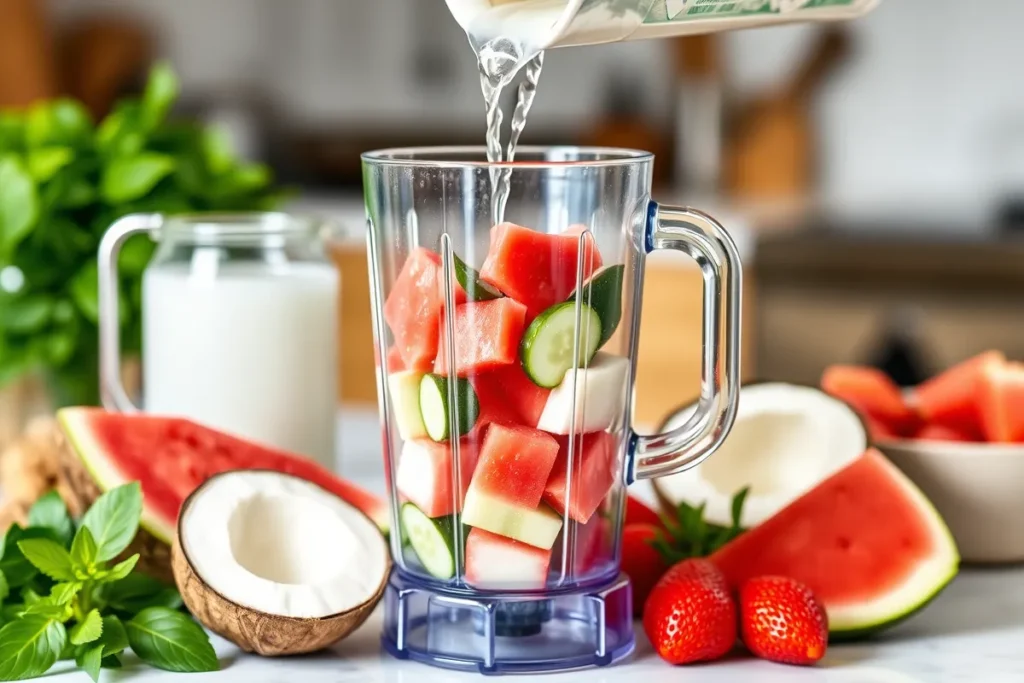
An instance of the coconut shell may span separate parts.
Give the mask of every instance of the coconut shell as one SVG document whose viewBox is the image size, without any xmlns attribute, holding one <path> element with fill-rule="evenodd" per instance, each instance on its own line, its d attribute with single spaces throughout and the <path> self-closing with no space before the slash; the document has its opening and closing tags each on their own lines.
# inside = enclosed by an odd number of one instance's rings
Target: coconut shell
<svg viewBox="0 0 1024 683">
<path fill-rule="evenodd" d="M 194 617 L 208 629 L 232 642 L 244 651 L 266 656 L 276 656 L 306 654 L 327 648 L 348 636 L 367 620 L 384 594 L 390 572 L 390 557 L 388 553 L 380 585 L 371 598 L 348 611 L 321 618 L 299 618 L 270 614 L 237 604 L 211 588 L 193 568 L 180 541 L 180 525 L 184 514 L 179 514 L 178 529 L 171 551 L 171 562 L 174 578 L 185 605 Z M 187 508 L 201 486 L 183 503 L 182 512 Z"/>
<path fill-rule="evenodd" d="M 61 481 L 66 484 L 61 492 L 71 512 L 87 510 L 98 497 L 103 493 L 62 433 L 58 429 L 59 455 L 58 464 Z M 169 585 L 174 585 L 174 577 L 171 567 L 170 546 L 140 526 L 133 541 L 114 561 L 119 561 L 137 553 L 141 556 L 136 566 L 138 570 Z"/>
</svg>

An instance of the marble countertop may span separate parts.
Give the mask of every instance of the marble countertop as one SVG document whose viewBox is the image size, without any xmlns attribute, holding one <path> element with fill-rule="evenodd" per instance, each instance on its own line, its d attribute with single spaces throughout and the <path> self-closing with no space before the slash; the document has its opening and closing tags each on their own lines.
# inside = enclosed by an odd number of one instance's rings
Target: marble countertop
<svg viewBox="0 0 1024 683">
<path fill-rule="evenodd" d="M 918 615 L 873 641 L 830 647 L 824 661 L 812 668 L 789 667 L 741 656 L 700 666 L 671 667 L 654 655 L 641 630 L 637 632 L 637 651 L 628 662 L 607 668 L 547 676 L 542 680 L 595 683 L 642 680 L 648 683 L 745 683 L 928 683 L 963 682 L 994 683 L 1024 681 L 1024 567 L 994 569 L 966 569 L 942 595 Z M 266 659 L 241 653 L 226 641 L 214 638 L 223 668 L 217 673 L 189 675 L 188 681 L 226 683 L 444 683 L 484 679 L 480 676 L 444 671 L 417 664 L 397 661 L 383 654 L 379 645 L 380 609 L 360 630 L 328 652 L 302 658 Z M 340 470 L 348 477 L 374 489 L 383 491 L 376 416 L 365 412 L 347 412 L 341 420 Z M 101 680 L 131 683 L 158 683 L 176 676 L 137 665 L 127 656 L 124 670 L 104 673 Z M 84 675 L 60 664 L 47 679 L 56 683 L 85 680 Z"/>
</svg>

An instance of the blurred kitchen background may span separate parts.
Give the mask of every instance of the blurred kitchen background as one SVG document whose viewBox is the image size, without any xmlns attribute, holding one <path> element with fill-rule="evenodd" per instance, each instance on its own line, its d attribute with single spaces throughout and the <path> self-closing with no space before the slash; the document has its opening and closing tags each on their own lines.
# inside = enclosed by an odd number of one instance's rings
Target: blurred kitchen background
<svg viewBox="0 0 1024 683">
<path fill-rule="evenodd" d="M 1024 59 L 1024 4 L 1016 0 L 884 0 L 876 12 L 850 25 L 776 28 L 713 36 L 550 51 L 523 142 L 641 147 L 658 155 L 655 199 L 704 207 L 735 230 L 746 265 L 745 376 L 816 383 L 827 363 L 874 363 L 906 385 L 985 348 L 1002 348 L 1012 357 L 1024 357 L 1024 177 L 1024 95 L 1017 72 Z M 289 208 L 323 213 L 341 223 L 347 235 L 333 251 L 342 272 L 340 381 L 344 403 L 373 405 L 375 396 L 358 154 L 382 146 L 483 143 L 484 118 L 475 65 L 464 37 L 441 0 L 0 0 L 0 107 L 19 107 L 61 94 L 77 97 L 99 119 L 120 95 L 138 92 L 154 59 L 167 59 L 182 81 L 182 95 L 175 112 L 219 125 L 242 156 L 269 164 L 280 181 L 299 189 Z M 683 259 L 663 258 L 649 268 L 644 305 L 637 414 L 649 426 L 699 390 L 700 273 Z"/>
</svg>

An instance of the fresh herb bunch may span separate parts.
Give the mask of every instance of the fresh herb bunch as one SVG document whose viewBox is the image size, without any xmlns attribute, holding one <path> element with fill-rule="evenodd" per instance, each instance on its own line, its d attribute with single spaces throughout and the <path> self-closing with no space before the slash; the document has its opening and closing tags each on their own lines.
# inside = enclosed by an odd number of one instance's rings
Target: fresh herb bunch
<svg viewBox="0 0 1024 683">
<path fill-rule="evenodd" d="M 118 217 L 135 212 L 183 213 L 203 211 L 246 211 L 272 208 L 281 198 L 265 165 L 239 163 L 222 133 L 192 122 L 170 121 L 166 117 L 178 94 L 178 81 L 169 67 L 161 64 L 153 68 L 142 98 L 125 99 L 96 127 L 82 105 L 66 98 L 40 103 L 22 112 L 0 111 L 0 386 L 33 371 L 43 371 L 55 384 L 51 388 L 58 404 L 94 404 L 98 403 L 97 336 L 97 248 L 103 233 Z M 122 342 L 125 354 L 139 351 L 141 340 L 141 275 L 155 247 L 150 239 L 140 235 L 125 244 L 120 257 Z"/>
<path fill-rule="evenodd" d="M 0 680 L 20 680 L 42 676 L 59 660 L 72 660 L 96 682 L 102 668 L 120 668 L 122 654 L 129 646 L 138 658 L 155 667 L 180 673 L 218 670 L 218 659 L 204 630 L 182 611 L 179 592 L 154 579 L 132 572 L 140 556 L 136 554 L 111 565 L 135 537 L 142 511 L 142 494 L 137 481 L 111 490 L 101 496 L 76 524 L 57 492 L 46 493 L 30 510 L 28 528 L 11 525 L 0 545 L 0 595 L 2 599 L 0 637 Z"/>
<path fill-rule="evenodd" d="M 733 497 L 731 505 L 731 526 L 722 526 L 708 523 L 704 518 L 705 503 L 695 507 L 681 501 L 677 507 L 675 517 L 662 519 L 668 534 L 661 535 L 650 544 L 656 548 L 670 565 L 674 564 L 684 559 L 708 556 L 744 532 L 741 526 L 742 510 L 750 488 L 744 487 Z"/>
</svg>

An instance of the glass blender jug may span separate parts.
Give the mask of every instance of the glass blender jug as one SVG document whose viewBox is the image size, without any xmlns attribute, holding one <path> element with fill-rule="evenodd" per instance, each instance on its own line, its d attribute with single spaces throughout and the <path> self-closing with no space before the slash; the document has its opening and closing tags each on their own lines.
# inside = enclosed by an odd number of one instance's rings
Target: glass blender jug
<svg viewBox="0 0 1024 683">
<path fill-rule="evenodd" d="M 486 673 L 540 672 L 610 664 L 630 654 L 634 646 L 630 586 L 618 569 L 626 486 L 634 481 L 678 472 L 701 462 L 717 448 L 730 430 L 738 403 L 741 266 L 733 240 L 713 218 L 696 210 L 661 206 L 650 200 L 653 155 L 644 152 L 593 148 L 520 148 L 515 162 L 487 163 L 484 148 L 379 150 L 362 156 L 384 460 L 392 511 L 391 550 L 395 567 L 386 593 L 383 645 L 392 655 L 444 667 Z M 682 250 L 703 270 L 703 358 L 699 405 L 686 424 L 665 433 L 639 436 L 630 424 L 645 256 L 656 249 Z M 492 187 L 495 201 L 504 202 L 504 222 L 492 224 Z"/>
</svg>

